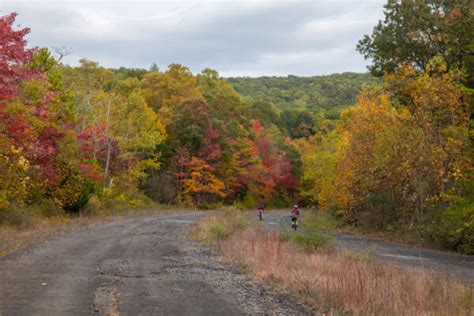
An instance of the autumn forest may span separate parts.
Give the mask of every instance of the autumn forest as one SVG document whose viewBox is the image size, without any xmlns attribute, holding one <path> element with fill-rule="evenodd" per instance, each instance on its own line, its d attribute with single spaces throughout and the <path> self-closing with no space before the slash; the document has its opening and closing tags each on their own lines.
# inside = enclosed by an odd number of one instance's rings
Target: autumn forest
<svg viewBox="0 0 474 316">
<path fill-rule="evenodd" d="M 15 26 L 16 13 L 0 16 L 0 225 L 22 225 L 28 216 L 54 216 L 61 213 L 80 214 L 117 206 L 138 207 L 151 203 L 170 204 L 195 209 L 214 209 L 224 205 L 252 208 L 263 203 L 269 208 L 283 208 L 294 204 L 323 210 L 346 224 L 378 230 L 410 230 L 439 247 L 474 254 L 474 147 L 473 111 L 474 67 L 474 22 L 470 1 L 389 1 L 385 8 L 385 18 L 354 48 L 371 61 L 370 74 L 347 73 L 310 77 L 222 78 L 217 71 L 207 68 L 194 75 L 185 65 L 173 64 L 162 70 L 154 64 L 148 69 L 125 68 L 111 69 L 102 67 L 99 62 L 83 58 L 76 67 L 61 63 L 61 55 L 46 48 L 30 48 L 24 37 L 33 30 Z"/>
</svg>

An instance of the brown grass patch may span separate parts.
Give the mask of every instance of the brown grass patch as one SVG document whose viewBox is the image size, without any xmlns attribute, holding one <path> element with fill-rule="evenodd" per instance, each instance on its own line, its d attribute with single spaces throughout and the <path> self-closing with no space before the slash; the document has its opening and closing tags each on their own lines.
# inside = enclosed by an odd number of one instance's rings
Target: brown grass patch
<svg viewBox="0 0 474 316">
<path fill-rule="evenodd" d="M 139 217 L 169 212 L 184 211 L 190 211 L 188 210 L 156 206 L 144 209 L 124 211 L 117 213 L 111 211 L 107 212 L 94 213 L 89 215 L 72 217 L 64 215 L 53 217 L 31 217 L 30 223 L 24 227 L 4 225 L 0 225 L 0 257 L 5 256 L 22 249 L 28 246 L 53 237 L 70 231 L 77 228 L 84 227 L 89 225 L 102 223 L 119 219 Z"/>
<path fill-rule="evenodd" d="M 54 218 L 46 218 L 38 221 L 27 228 L 22 228 L 11 226 L 0 226 L 0 257 L 10 254 L 36 242 L 46 239 L 63 232 L 67 230 L 71 223 L 71 220 L 65 216 Z"/>
<path fill-rule="evenodd" d="M 191 235 L 193 239 L 212 244 L 224 239 L 228 238 L 238 231 L 242 231 L 250 226 L 249 214 L 236 210 L 238 209 L 229 208 L 216 215 L 210 216 L 194 225 L 191 230 Z"/>
<path fill-rule="evenodd" d="M 472 287 L 451 279 L 424 270 L 411 268 L 402 268 L 373 259 L 368 260 L 363 256 L 355 254 L 324 250 L 315 252 L 304 251 L 290 242 L 283 240 L 279 234 L 258 227 L 242 230 L 238 230 L 230 236 L 213 241 L 225 259 L 245 268 L 248 272 L 278 289 L 287 290 L 317 311 L 332 314 L 371 315 L 472 315 L 473 301 Z M 194 234 L 199 233 L 203 236 L 212 236 L 209 227 L 224 220 L 215 217 L 203 221 L 193 229 Z"/>
</svg>

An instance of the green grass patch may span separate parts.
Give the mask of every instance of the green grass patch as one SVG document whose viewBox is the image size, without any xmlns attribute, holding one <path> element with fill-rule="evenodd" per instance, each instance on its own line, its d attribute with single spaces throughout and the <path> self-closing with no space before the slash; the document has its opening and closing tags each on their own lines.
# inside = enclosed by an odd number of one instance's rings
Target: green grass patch
<svg viewBox="0 0 474 316">
<path fill-rule="evenodd" d="M 340 228 L 344 226 L 344 224 L 341 220 L 326 212 L 317 211 L 315 212 L 309 212 L 305 217 L 305 221 L 301 224 L 304 229 L 316 230 L 319 229 L 335 229 Z"/>
<path fill-rule="evenodd" d="M 216 240 L 223 239 L 224 239 L 230 236 L 231 234 L 231 232 L 228 227 L 227 227 L 222 224 L 215 223 L 210 226 L 210 230 L 212 237 L 212 239 L 218 239 Z"/>
<path fill-rule="evenodd" d="M 194 239 L 205 242 L 210 243 L 225 239 L 234 234 L 235 232 L 244 230 L 250 226 L 251 222 L 247 214 L 235 207 L 227 207 L 217 215 L 209 217 L 195 225 L 191 230 L 191 235 Z"/>
<path fill-rule="evenodd" d="M 315 229 L 310 229 L 299 233 L 300 232 L 286 231 L 281 233 L 280 237 L 282 240 L 290 242 L 300 247 L 306 251 L 314 251 L 323 249 L 327 250 L 332 248 L 332 244 L 331 242 L 333 238 L 330 234 L 325 233 Z"/>
</svg>

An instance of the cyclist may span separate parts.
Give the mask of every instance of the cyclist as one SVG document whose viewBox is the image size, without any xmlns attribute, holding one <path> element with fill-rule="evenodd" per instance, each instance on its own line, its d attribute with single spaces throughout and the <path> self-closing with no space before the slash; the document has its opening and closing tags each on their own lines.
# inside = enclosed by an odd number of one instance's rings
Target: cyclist
<svg viewBox="0 0 474 316">
<path fill-rule="evenodd" d="M 262 204 L 260 204 L 257 208 L 259 216 L 259 220 L 262 221 L 263 221 L 263 213 L 265 209 L 264 210 L 264 205 Z"/>
<path fill-rule="evenodd" d="M 300 215 L 300 211 L 297 205 L 294 205 L 294 206 L 291 212 L 291 215 L 292 229 L 296 231 L 298 226 L 298 219 Z"/>
</svg>

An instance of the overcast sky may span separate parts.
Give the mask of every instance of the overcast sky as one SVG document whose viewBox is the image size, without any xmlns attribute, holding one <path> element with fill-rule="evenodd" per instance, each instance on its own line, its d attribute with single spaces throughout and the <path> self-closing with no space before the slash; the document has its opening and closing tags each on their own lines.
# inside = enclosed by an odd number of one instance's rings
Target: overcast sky
<svg viewBox="0 0 474 316">
<path fill-rule="evenodd" d="M 222 76 L 301 75 L 306 76 L 350 71 L 365 72 L 367 63 L 355 49 L 357 41 L 365 34 L 370 34 L 374 25 L 383 17 L 382 9 L 386 0 L 320 0 L 304 1 L 252 0 L 230 1 L 153 1 L 71 0 L 67 1 L 37 0 L 0 0 L 0 14 L 4 15 L 16 10 L 18 14 L 17 23 L 24 27 L 32 28 L 27 38 L 31 46 L 49 47 L 66 46 L 73 52 L 63 60 L 72 65 L 76 65 L 79 59 L 84 57 L 93 60 L 106 67 L 135 67 L 148 68 L 155 61 L 162 70 L 171 63 L 182 63 L 196 73 L 207 67 L 218 70 Z"/>
</svg>

